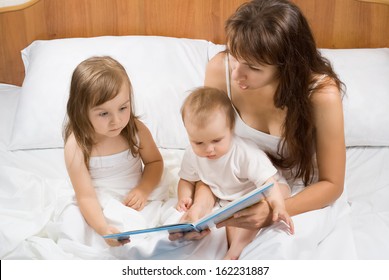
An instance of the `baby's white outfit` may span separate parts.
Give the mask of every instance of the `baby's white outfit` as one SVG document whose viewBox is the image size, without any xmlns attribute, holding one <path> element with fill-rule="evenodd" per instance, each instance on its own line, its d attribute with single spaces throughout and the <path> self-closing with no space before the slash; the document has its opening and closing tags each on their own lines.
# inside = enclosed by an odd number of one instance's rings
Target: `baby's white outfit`
<svg viewBox="0 0 389 280">
<path fill-rule="evenodd" d="M 258 149 L 255 144 L 248 140 L 244 140 L 238 137 L 234 136 L 229 151 L 224 155 L 217 159 L 210 159 L 197 156 L 193 151 L 191 147 L 187 148 L 184 155 L 179 173 L 179 177 L 188 181 L 195 182 L 200 180 L 209 186 L 216 197 L 222 200 L 226 200 L 230 201 L 240 197 L 257 187 L 262 185 L 271 177 L 276 175 L 277 171 L 265 153 Z"/>
</svg>

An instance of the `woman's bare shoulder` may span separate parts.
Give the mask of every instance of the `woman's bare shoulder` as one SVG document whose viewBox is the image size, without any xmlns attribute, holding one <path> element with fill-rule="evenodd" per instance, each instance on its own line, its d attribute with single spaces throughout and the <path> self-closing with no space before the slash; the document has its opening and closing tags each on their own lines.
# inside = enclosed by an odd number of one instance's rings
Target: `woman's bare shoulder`
<svg viewBox="0 0 389 280">
<path fill-rule="evenodd" d="M 225 56 L 226 56 L 225 52 L 221 52 L 217 54 L 208 62 L 206 69 L 205 80 L 204 85 L 214 87 L 225 90 L 226 85 L 225 76 L 226 78 L 225 71 L 226 70 L 225 63 Z"/>
<path fill-rule="evenodd" d="M 318 85 L 316 90 L 314 90 L 311 94 L 311 101 L 312 101 L 314 105 L 326 104 L 337 103 L 342 102 L 342 95 L 341 91 L 333 79 L 329 77 L 325 77 L 320 81 L 320 85 Z"/>
<path fill-rule="evenodd" d="M 330 78 L 321 88 L 312 93 L 311 100 L 314 112 L 317 132 L 318 134 L 327 136 L 336 131 L 340 133 L 343 129 L 343 110 L 342 97 L 341 93 L 339 89 L 333 81 Z"/>
<path fill-rule="evenodd" d="M 208 70 L 219 71 L 224 71 L 225 67 L 225 59 L 226 53 L 224 52 L 220 52 L 210 59 L 207 65 L 207 72 Z"/>
</svg>

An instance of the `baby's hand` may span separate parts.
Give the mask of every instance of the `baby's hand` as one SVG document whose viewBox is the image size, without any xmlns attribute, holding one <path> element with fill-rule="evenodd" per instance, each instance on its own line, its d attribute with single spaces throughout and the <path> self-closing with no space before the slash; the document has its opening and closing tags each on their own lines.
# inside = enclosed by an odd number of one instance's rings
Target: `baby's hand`
<svg viewBox="0 0 389 280">
<path fill-rule="evenodd" d="M 181 212 L 184 211 L 184 212 L 188 211 L 190 207 L 191 207 L 193 202 L 192 198 L 188 197 L 186 197 L 181 199 L 180 200 L 176 205 L 176 209 Z"/>
<path fill-rule="evenodd" d="M 294 234 L 294 226 L 293 221 L 287 212 L 284 208 L 276 207 L 277 208 L 273 209 L 273 216 L 272 218 L 273 222 L 280 221 L 284 221 L 289 228 L 289 232 L 290 234 Z"/>
<path fill-rule="evenodd" d="M 139 211 L 143 209 L 147 200 L 147 196 L 142 190 L 138 188 L 135 188 L 130 191 L 125 199 L 124 198 L 123 204 L 134 209 L 135 210 Z"/>
<path fill-rule="evenodd" d="M 113 239 L 107 238 L 109 239 L 104 239 L 107 244 L 112 247 L 114 247 L 121 246 L 130 242 L 130 238 L 122 240 Z M 121 231 L 119 231 L 114 227 L 108 227 L 105 234 L 104 235 L 119 233 Z"/>
</svg>

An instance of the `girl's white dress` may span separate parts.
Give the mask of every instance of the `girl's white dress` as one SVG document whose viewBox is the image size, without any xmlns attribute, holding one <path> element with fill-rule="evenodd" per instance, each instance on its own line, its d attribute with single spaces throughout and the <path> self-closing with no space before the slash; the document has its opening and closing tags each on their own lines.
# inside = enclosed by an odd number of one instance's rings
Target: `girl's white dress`
<svg viewBox="0 0 389 280">
<path fill-rule="evenodd" d="M 204 248 L 213 248 L 211 258 L 219 258 L 225 253 L 225 238 L 223 238 L 224 230 L 219 230 L 213 235 L 198 242 L 188 241 L 184 242 L 178 241 L 174 242 L 168 241 L 168 232 L 161 232 L 131 236 L 131 243 L 118 247 L 111 247 L 87 224 L 80 211 L 74 198 L 73 201 L 64 201 L 60 211 L 58 220 L 59 230 L 57 240 L 57 244 L 68 254 L 69 258 L 92 259 L 195 259 L 208 258 L 211 254 Z M 90 172 L 103 213 L 109 224 L 114 226 L 123 231 L 146 228 L 168 223 L 178 222 L 182 214 L 177 212 L 174 208 L 176 200 L 168 199 L 168 186 L 159 185 L 150 196 L 147 204 L 142 211 L 137 211 L 122 204 L 124 198 L 130 190 L 138 184 L 142 174 L 142 163 L 139 156 L 134 157 L 128 150 L 114 155 L 90 158 Z"/>
</svg>

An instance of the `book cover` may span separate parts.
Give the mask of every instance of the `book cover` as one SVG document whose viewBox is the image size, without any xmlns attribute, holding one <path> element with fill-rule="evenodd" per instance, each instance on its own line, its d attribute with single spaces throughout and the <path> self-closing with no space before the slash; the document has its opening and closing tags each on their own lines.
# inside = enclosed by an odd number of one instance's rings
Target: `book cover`
<svg viewBox="0 0 389 280">
<path fill-rule="evenodd" d="M 193 223 L 182 223 L 170 224 L 149 228 L 129 231 L 113 234 L 103 236 L 104 238 L 127 239 L 131 235 L 147 233 L 161 231 L 168 231 L 169 233 L 182 232 L 197 231 L 199 232 L 205 229 L 210 228 L 216 225 L 216 224 L 233 216 L 233 214 L 258 202 L 263 198 L 263 193 L 271 187 L 273 186 L 273 183 L 269 183 L 255 189 L 241 197 L 235 200 L 228 203 L 222 207 L 214 211 Z"/>
</svg>

